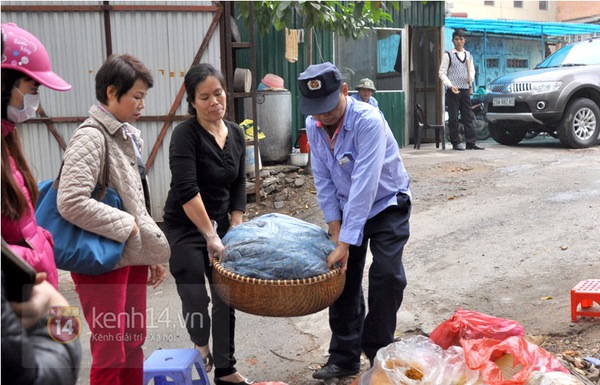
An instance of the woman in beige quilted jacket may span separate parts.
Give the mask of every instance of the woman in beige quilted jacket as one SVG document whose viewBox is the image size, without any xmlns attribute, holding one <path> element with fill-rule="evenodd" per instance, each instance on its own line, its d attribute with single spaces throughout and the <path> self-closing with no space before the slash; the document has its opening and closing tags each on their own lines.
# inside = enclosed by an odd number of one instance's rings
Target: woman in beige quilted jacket
<svg viewBox="0 0 600 385">
<path fill-rule="evenodd" d="M 146 334 L 146 285 L 158 286 L 164 278 L 163 263 L 169 259 L 170 251 L 166 238 L 151 216 L 146 170 L 140 156 L 142 143 L 139 130 L 132 126 L 140 116 L 148 90 L 154 85 L 150 72 L 138 59 L 126 54 L 109 57 L 96 74 L 96 96 L 99 103 L 90 107 L 90 118 L 76 130 L 65 152 L 57 199 L 58 209 L 65 219 L 84 229 L 126 244 L 121 259 L 114 270 L 97 276 L 71 272 L 91 334 L 90 345 L 93 359 L 90 375 L 91 385 L 141 385 L 143 381 L 143 345 Z M 90 198 L 104 170 L 104 152 L 109 150 L 109 186 L 119 194 L 123 203 L 123 211 Z"/>
</svg>

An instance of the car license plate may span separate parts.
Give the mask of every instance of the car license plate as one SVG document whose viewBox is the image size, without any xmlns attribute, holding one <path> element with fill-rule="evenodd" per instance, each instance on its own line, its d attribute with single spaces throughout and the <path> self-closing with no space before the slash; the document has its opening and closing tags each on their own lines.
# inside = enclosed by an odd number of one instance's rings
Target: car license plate
<svg viewBox="0 0 600 385">
<path fill-rule="evenodd" d="M 515 104 L 515 98 L 513 97 L 499 97 L 497 98 L 493 98 L 493 106 L 514 106 Z"/>
</svg>

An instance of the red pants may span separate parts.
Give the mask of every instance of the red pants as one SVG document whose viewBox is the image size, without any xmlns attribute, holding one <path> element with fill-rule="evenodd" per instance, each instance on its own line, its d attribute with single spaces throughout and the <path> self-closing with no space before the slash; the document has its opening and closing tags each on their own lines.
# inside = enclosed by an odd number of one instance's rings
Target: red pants
<svg viewBox="0 0 600 385">
<path fill-rule="evenodd" d="M 80 300 L 82 309 L 91 332 L 90 343 L 92 358 L 90 377 L 90 385 L 141 385 L 143 381 L 143 353 L 142 348 L 146 335 L 146 291 L 148 276 L 148 266 L 131 266 L 118 269 L 101 275 L 71 274 Z"/>
</svg>

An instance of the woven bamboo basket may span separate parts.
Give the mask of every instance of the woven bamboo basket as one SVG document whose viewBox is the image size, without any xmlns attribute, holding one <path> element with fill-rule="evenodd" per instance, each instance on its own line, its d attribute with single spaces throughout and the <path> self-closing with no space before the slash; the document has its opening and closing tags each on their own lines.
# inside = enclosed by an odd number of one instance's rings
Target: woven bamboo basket
<svg viewBox="0 0 600 385">
<path fill-rule="evenodd" d="M 214 261 L 212 277 L 217 290 L 223 300 L 235 309 L 255 315 L 275 317 L 286 317 L 301 316 L 315 313 L 328 307 L 341 295 L 345 282 L 345 274 L 338 268 L 317 276 L 303 279 L 277 280 L 251 278 L 242 276 L 226 269 L 219 262 Z"/>
</svg>

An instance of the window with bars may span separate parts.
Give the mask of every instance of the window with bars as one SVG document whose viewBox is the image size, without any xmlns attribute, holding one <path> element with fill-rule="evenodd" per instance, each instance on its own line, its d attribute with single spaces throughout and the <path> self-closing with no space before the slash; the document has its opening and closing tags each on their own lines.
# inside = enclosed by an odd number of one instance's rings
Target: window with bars
<svg viewBox="0 0 600 385">
<path fill-rule="evenodd" d="M 513 7 L 516 8 L 523 8 L 523 1 L 514 1 L 513 3 Z"/>
<path fill-rule="evenodd" d="M 499 68 L 500 64 L 499 63 L 500 61 L 498 57 L 489 57 L 491 58 L 486 58 L 486 67 L 489 68 Z"/>
<path fill-rule="evenodd" d="M 506 68 L 521 69 L 525 69 L 529 68 L 529 60 L 527 59 L 513 58 L 507 58 L 506 61 Z"/>
<path fill-rule="evenodd" d="M 491 0 L 493 1 L 485 0 L 484 3 L 485 6 L 494 6 L 495 1 Z"/>
<path fill-rule="evenodd" d="M 539 1 L 539 10 L 548 10 L 548 1 Z"/>
</svg>

